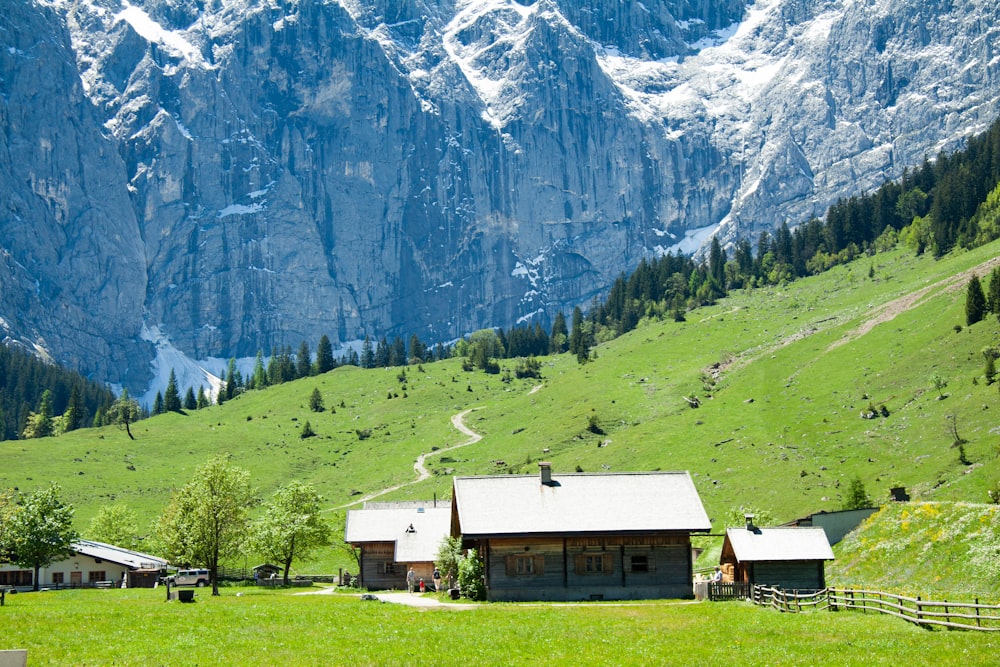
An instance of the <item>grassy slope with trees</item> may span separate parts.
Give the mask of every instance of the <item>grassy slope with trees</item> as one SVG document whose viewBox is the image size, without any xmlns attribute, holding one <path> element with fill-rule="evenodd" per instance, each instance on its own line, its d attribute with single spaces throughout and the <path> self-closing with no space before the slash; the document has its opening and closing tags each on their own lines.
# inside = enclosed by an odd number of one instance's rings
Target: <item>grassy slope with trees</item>
<svg viewBox="0 0 1000 667">
<path fill-rule="evenodd" d="M 343 527 L 339 508 L 382 488 L 413 481 L 415 457 L 467 439 L 451 427 L 450 416 L 473 407 L 465 422 L 485 437 L 479 442 L 426 460 L 432 478 L 400 488 L 385 498 L 447 498 L 452 474 L 535 473 L 539 459 L 553 460 L 554 471 L 690 470 L 717 531 L 730 508 L 749 502 L 783 521 L 812 511 L 840 509 L 853 479 L 860 478 L 873 498 L 884 499 L 890 486 L 906 486 L 915 499 L 985 502 L 1000 478 L 994 413 L 999 408 L 997 386 L 985 382 L 983 348 L 997 345 L 1000 327 L 994 317 L 964 327 L 968 273 L 998 255 L 997 243 L 938 259 L 901 250 L 866 257 L 792 284 L 741 291 L 688 315 L 687 322 L 643 321 L 634 331 L 594 348 L 596 358 L 582 365 L 570 353 L 541 358 L 542 379 L 502 381 L 504 376 L 463 370 L 461 358 L 383 371 L 343 367 L 326 374 L 245 393 L 223 405 L 190 412 L 165 414 L 133 424 L 134 442 L 115 426 L 77 431 L 55 438 L 0 442 L 0 487 L 35 488 L 56 480 L 77 510 L 77 527 L 83 532 L 100 507 L 124 501 L 139 515 L 141 534 L 166 506 L 173 491 L 190 481 L 196 469 L 218 453 L 228 453 L 247 470 L 261 502 L 290 478 L 312 483 L 323 495 L 334 526 Z M 352 565 L 334 550 L 313 564 L 312 570 Z M 889 416 L 863 420 L 861 412 L 884 405 Z M 323 413 L 309 409 L 316 389 L 322 397 Z M 963 464 L 954 443 L 955 431 L 965 440 Z M 316 436 L 300 438 L 307 420 Z"/>
</svg>

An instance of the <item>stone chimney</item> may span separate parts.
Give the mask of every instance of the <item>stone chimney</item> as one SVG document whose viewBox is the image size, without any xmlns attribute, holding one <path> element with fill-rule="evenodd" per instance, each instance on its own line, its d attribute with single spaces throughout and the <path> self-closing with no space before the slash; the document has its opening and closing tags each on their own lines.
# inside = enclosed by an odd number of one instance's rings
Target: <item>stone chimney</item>
<svg viewBox="0 0 1000 667">
<path fill-rule="evenodd" d="M 550 486 L 552 485 L 551 462 L 540 462 L 538 463 L 540 470 L 540 480 L 542 485 Z"/>
<path fill-rule="evenodd" d="M 754 517 L 756 515 L 749 513 L 745 514 L 746 528 L 749 531 L 755 531 L 756 529 L 753 523 Z"/>
</svg>

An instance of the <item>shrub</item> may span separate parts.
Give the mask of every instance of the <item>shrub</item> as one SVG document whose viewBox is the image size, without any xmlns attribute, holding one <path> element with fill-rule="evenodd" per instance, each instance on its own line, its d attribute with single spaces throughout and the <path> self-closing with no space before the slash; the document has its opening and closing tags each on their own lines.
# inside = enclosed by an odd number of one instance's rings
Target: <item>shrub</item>
<svg viewBox="0 0 1000 667">
<path fill-rule="evenodd" d="M 459 586 L 462 596 L 474 600 L 486 600 L 486 593 L 483 564 L 475 549 L 470 549 L 460 562 L 458 568 L 458 574 Z"/>
</svg>

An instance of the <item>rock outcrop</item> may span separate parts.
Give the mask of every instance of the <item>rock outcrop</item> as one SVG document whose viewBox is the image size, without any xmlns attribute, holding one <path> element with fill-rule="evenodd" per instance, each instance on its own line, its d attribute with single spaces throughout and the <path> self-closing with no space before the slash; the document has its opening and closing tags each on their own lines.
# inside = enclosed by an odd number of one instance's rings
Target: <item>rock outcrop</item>
<svg viewBox="0 0 1000 667">
<path fill-rule="evenodd" d="M 987 126 L 1000 109 L 999 9 L 987 0 L 961 2 L 818 0 L 646 0 L 642 2 L 558 0 L 210 0 L 34 0 L 9 8 L 0 22 L 0 189 L 0 333 L 101 379 L 144 389 L 154 349 L 142 331 L 157 330 L 190 359 L 242 357 L 327 334 L 335 341 L 415 333 L 428 342 L 448 340 L 483 326 L 505 325 L 587 303 L 643 257 L 675 248 L 690 250 L 711 231 L 727 240 L 820 215 L 838 197 L 869 188 Z"/>
</svg>

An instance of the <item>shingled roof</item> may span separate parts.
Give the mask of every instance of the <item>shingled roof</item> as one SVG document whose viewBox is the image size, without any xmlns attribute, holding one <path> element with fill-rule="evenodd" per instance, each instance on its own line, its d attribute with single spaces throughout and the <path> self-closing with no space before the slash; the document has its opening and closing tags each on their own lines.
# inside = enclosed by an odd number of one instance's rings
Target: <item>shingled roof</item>
<svg viewBox="0 0 1000 667">
<path fill-rule="evenodd" d="M 455 477 L 453 483 L 453 530 L 468 538 L 554 534 L 623 533 L 640 533 L 670 531 L 710 531 L 711 524 L 688 472 L 649 472 L 553 474 L 542 464 L 542 475 Z"/>
</svg>

